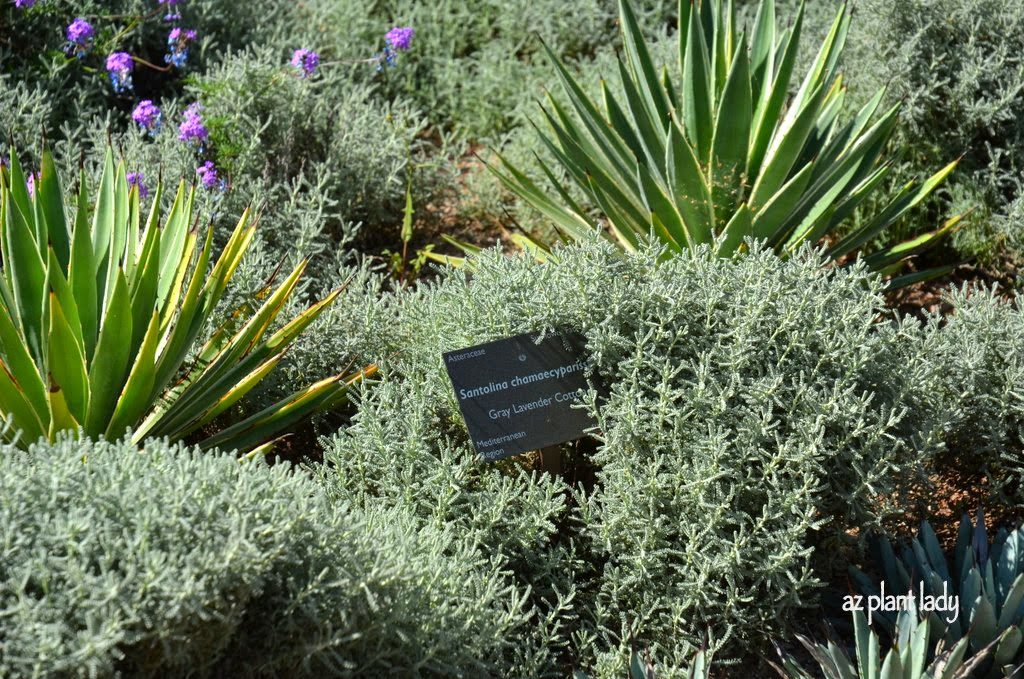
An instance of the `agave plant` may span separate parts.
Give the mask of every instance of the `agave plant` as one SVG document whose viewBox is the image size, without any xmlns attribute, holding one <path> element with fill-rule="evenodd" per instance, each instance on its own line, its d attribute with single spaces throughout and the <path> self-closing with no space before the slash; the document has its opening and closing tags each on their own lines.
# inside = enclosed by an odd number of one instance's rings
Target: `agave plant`
<svg viewBox="0 0 1024 679">
<path fill-rule="evenodd" d="M 128 185 L 123 163 L 115 167 L 108 148 L 93 208 L 83 175 L 73 220 L 67 220 L 61 188 L 50 152 L 45 152 L 31 193 L 16 155 L 11 152 L 9 168 L 0 170 L 0 369 L 0 409 L 9 433 L 24 445 L 43 437 L 53 441 L 60 431 L 77 430 L 90 437 L 118 438 L 131 428 L 135 442 L 148 435 L 180 439 L 209 423 L 243 397 L 278 364 L 289 345 L 337 296 L 337 290 L 268 336 L 269 328 L 298 284 L 306 263 L 300 263 L 274 291 L 266 290 L 265 299 L 252 316 L 222 327 L 189 358 L 200 332 L 204 329 L 256 230 L 246 210 L 212 267 L 212 228 L 201 239 L 192 217 L 194 190 L 180 185 L 168 214 L 161 220 L 159 187 L 143 226 L 138 189 Z M 373 367 L 353 375 L 338 375 L 315 384 L 201 441 L 200 446 L 251 449 L 315 410 L 334 406 L 344 397 L 347 387 Z"/>
<path fill-rule="evenodd" d="M 1014 663 L 1022 663 L 1024 654 L 1024 529 L 1019 528 L 1011 532 L 1001 529 L 990 546 L 983 513 L 979 508 L 975 525 L 966 514 L 961 519 L 952 562 L 947 562 L 934 531 L 927 521 L 922 523 L 918 537 L 902 547 L 898 559 L 890 541 L 884 537 L 874 541 L 887 592 L 900 593 L 910 591 L 928 596 L 950 595 L 958 597 L 960 610 L 954 621 L 948 623 L 947 616 L 933 612 L 929 614 L 934 636 L 943 638 L 950 643 L 965 638 L 969 641 L 969 651 L 976 653 L 996 641 L 989 666 L 991 676 L 1012 676 Z M 872 579 L 856 568 L 850 568 L 851 577 L 865 595 L 878 595 L 879 588 Z M 892 626 L 894 620 L 892 613 L 879 613 L 884 625 Z"/>
<path fill-rule="evenodd" d="M 882 208 L 839 238 L 837 231 L 888 178 L 893 165 L 882 158 L 884 149 L 897 124 L 898 106 L 876 115 L 884 96 L 881 90 L 849 120 L 843 116 L 845 93 L 838 65 L 847 34 L 849 15 L 843 5 L 795 95 L 789 95 L 803 24 L 803 6 L 790 29 L 777 28 L 774 0 L 761 0 L 750 36 L 740 32 L 732 0 L 679 0 L 678 63 L 674 71 L 656 69 L 628 0 L 620 0 L 620 22 L 624 56 L 617 62 L 622 94 L 618 97 L 602 80 L 599 106 L 546 46 L 572 110 L 550 96 L 542 111 L 551 132 L 539 136 L 578 192 L 574 193 L 538 155 L 537 163 L 553 189 L 546 190 L 499 154 L 501 167 L 490 167 L 500 180 L 573 239 L 606 225 L 617 243 L 631 250 L 646 238 L 658 238 L 672 253 L 711 243 L 724 257 L 735 253 L 751 237 L 765 240 L 781 255 L 786 256 L 805 242 L 830 237 L 829 256 L 839 260 L 863 248 L 929 195 L 957 165 L 954 161 L 919 185 L 910 181 Z M 884 274 L 896 274 L 911 257 L 933 245 L 960 220 L 956 216 L 931 233 L 867 254 L 867 265 Z M 893 286 L 944 273 L 937 269 L 891 280 Z"/>
<path fill-rule="evenodd" d="M 461 241 L 446 234 L 440 234 L 443 241 L 463 252 L 465 256 L 450 255 L 437 253 L 430 250 L 421 250 L 420 255 L 429 260 L 457 268 L 472 267 L 470 257 L 479 253 L 484 249 L 479 246 Z M 512 244 L 541 264 L 549 261 L 557 263 L 558 257 L 549 246 L 525 234 L 519 233 L 511 233 L 509 239 Z"/>
<path fill-rule="evenodd" d="M 782 664 L 773 666 L 784 679 L 813 679 L 821 674 L 827 679 L 965 679 L 972 676 L 991 648 L 987 648 L 965 662 L 968 641 L 964 638 L 951 645 L 941 640 L 934 649 L 930 637 L 930 620 L 921 621 L 917 611 L 912 608 L 899 612 L 892 648 L 881 657 L 879 637 L 871 630 L 863 611 L 856 610 L 853 614 L 856 646 L 855 659 L 851 659 L 845 650 L 831 640 L 824 644 L 818 644 L 801 635 L 797 635 L 797 639 L 819 666 L 820 673 L 810 673 L 776 643 L 776 649 Z"/>
</svg>

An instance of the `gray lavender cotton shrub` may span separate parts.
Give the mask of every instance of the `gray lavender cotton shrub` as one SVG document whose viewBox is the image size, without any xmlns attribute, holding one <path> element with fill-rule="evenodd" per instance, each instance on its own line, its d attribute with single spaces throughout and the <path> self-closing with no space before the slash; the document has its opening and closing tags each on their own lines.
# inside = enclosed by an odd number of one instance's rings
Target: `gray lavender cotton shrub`
<svg viewBox="0 0 1024 679">
<path fill-rule="evenodd" d="M 284 464 L 272 466 L 150 441 L 140 450 L 123 443 L 62 442 L 37 445 L 27 452 L 0 446 L 0 626 L 0 676 L 231 676 L 484 676 L 505 674 L 501 660 L 524 627 L 525 616 L 508 585 L 472 542 L 462 540 L 443 527 L 417 524 L 403 511 L 381 507 L 359 510 L 328 502 L 314 480 Z"/>
<path fill-rule="evenodd" d="M 326 442 L 325 479 L 337 497 L 366 507 L 384 502 L 406 506 L 428 525 L 455 525 L 479 538 L 485 552 L 503 566 L 532 604 L 548 649 L 567 648 L 589 674 L 610 678 L 624 673 L 631 643 L 650 649 L 661 671 L 685 666 L 691 648 L 707 633 L 723 661 L 762 648 L 768 637 L 786 628 L 794 613 L 813 605 L 836 547 L 848 540 L 845 529 L 878 525 L 896 500 L 901 482 L 917 474 L 926 443 L 915 435 L 927 366 L 917 359 L 919 330 L 898 321 L 880 323 L 879 282 L 859 269 L 823 268 L 821 257 L 806 251 L 787 262 L 760 250 L 734 260 L 720 260 L 706 252 L 661 263 L 658 250 L 625 256 L 605 242 L 559 248 L 557 266 L 486 251 L 465 270 L 444 270 L 438 280 L 392 299 L 393 319 L 382 335 L 382 382 L 363 392 L 353 423 Z M 478 465 L 442 364 L 442 352 L 524 332 L 570 330 L 586 335 L 591 374 L 611 387 L 600 408 L 595 390 L 586 399 L 598 418 L 596 453 L 573 464 L 592 467 L 595 481 L 570 487 L 563 477 L 530 473 L 517 461 Z M 539 657 L 533 671 L 556 670 Z"/>
<path fill-rule="evenodd" d="M 933 365 L 936 389 L 932 390 L 933 409 L 941 415 L 941 433 L 946 449 L 936 462 L 963 474 L 972 474 L 986 479 L 992 500 L 1024 507 L 1024 297 L 1019 293 L 1006 300 L 995 288 L 968 289 L 950 290 L 947 299 L 955 311 L 946 317 L 935 316 L 930 319 L 923 352 Z"/>
</svg>

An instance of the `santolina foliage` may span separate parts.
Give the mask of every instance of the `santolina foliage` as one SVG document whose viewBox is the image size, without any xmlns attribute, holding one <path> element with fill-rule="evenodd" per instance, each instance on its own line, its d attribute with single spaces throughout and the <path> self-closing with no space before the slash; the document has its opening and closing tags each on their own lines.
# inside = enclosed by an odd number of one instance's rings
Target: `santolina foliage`
<svg viewBox="0 0 1024 679">
<path fill-rule="evenodd" d="M 647 648 L 668 667 L 687 665 L 689 646 L 708 632 L 726 655 L 759 647 L 794 611 L 813 604 L 821 582 L 818 571 L 847 527 L 876 524 L 887 510 L 878 497 L 890 495 L 915 469 L 920 455 L 912 427 L 919 365 L 909 359 L 914 335 L 910 326 L 877 323 L 879 282 L 860 270 L 821 270 L 822 258 L 803 253 L 786 263 L 763 251 L 735 260 L 719 260 L 706 249 L 659 265 L 660 250 L 624 256 L 610 244 L 591 243 L 556 250 L 557 266 L 490 252 L 473 259 L 468 271 L 446 271 L 439 282 L 395 297 L 392 326 L 385 331 L 384 381 L 363 395 L 354 424 L 329 442 L 326 454 L 337 495 L 370 504 L 385 497 L 413 507 L 426 522 L 454 521 L 478 531 L 489 554 L 514 570 L 520 587 L 531 586 L 539 616 L 564 611 L 553 592 L 575 592 L 570 612 L 559 614 L 562 640 L 570 632 L 573 651 L 601 676 L 622 674 L 631 641 Z M 565 505 L 565 483 L 558 477 L 531 478 L 516 461 L 478 467 L 440 357 L 444 352 L 522 332 L 570 330 L 586 335 L 591 372 L 611 387 L 600 409 L 592 392 L 587 403 L 599 419 L 597 451 L 589 461 L 597 482 L 574 489 L 572 504 Z M 578 563 L 573 590 L 565 590 L 565 568 Z"/>
<path fill-rule="evenodd" d="M 82 443 L 67 440 L 35 445 L 27 452 L 0 446 L 0 530 L 6 536 L 0 561 L 0 673 L 5 676 L 177 676 L 187 674 L 214 676 L 484 676 L 502 673 L 498 660 L 524 619 L 517 600 L 472 543 L 457 538 L 442 527 L 417 526 L 404 512 L 380 508 L 360 511 L 329 503 L 313 481 L 283 464 L 269 468 L 259 461 L 240 464 L 233 456 L 205 453 L 150 440 L 141 451 L 126 443 Z"/>
<path fill-rule="evenodd" d="M 894 146 L 906 171 L 921 172 L 952 155 L 964 155 L 947 193 L 933 206 L 934 210 L 972 210 L 966 226 L 953 235 L 954 243 L 964 255 L 979 255 L 994 259 L 1008 256 L 1024 263 L 1024 201 L 1021 180 L 1024 164 L 1024 77 L 1019 58 L 1024 48 L 1024 4 L 999 0 L 909 0 L 902 2 L 867 0 L 857 5 L 851 32 L 846 71 L 851 75 L 851 93 L 862 99 L 880 86 L 887 87 L 890 101 L 903 101 L 902 124 Z"/>
<path fill-rule="evenodd" d="M 323 69 L 311 80 L 283 75 L 272 50 L 254 49 L 233 55 L 195 80 L 189 91 L 194 98 L 203 102 L 203 116 L 220 167 L 233 178 L 234 188 L 246 201 L 251 195 L 272 206 L 281 202 L 289 184 L 301 183 L 310 202 L 326 201 L 332 206 L 320 228 L 330 239 L 340 240 L 343 222 L 363 222 L 368 239 L 381 238 L 380 229 L 391 222 L 397 223 L 411 162 L 423 162 L 417 138 L 426 121 L 404 101 L 380 102 L 373 86 L 356 84 L 343 69 Z M 428 201 L 439 173 L 425 166 L 416 175 L 417 200 Z M 268 234 L 282 252 L 291 248 L 296 238 L 285 228 L 280 233 Z"/>
<path fill-rule="evenodd" d="M 1024 300 L 1019 293 L 1008 301 L 1000 298 L 997 289 L 963 289 L 950 291 L 948 299 L 956 311 L 946 318 L 932 317 L 923 347 L 934 371 L 934 409 L 942 414 L 942 434 L 948 449 L 938 463 L 987 478 L 990 491 L 1003 502 L 1024 505 L 1024 391 L 1020 388 L 1024 383 Z"/>
</svg>

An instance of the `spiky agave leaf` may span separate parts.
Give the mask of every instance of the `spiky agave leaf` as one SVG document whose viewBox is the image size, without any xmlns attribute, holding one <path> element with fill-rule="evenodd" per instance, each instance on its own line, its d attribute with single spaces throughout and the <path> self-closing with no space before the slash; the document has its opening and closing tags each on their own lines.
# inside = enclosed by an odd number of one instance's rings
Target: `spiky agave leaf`
<svg viewBox="0 0 1024 679">
<path fill-rule="evenodd" d="M 952 643 L 963 638 L 969 641 L 969 652 L 975 653 L 995 642 L 990 664 L 1009 676 L 1008 668 L 1024 663 L 1024 527 L 1009 532 L 1002 528 L 990 543 L 983 512 L 979 509 L 974 525 L 966 514 L 961 519 L 956 543 L 951 559 L 943 553 L 937 536 L 927 521 L 922 522 L 918 536 L 896 549 L 886 537 L 875 539 L 873 546 L 887 591 L 922 591 L 928 596 L 955 596 L 959 602 L 959 613 L 952 622 L 942 613 L 932 612 L 928 615 L 935 636 Z M 880 586 L 859 569 L 850 567 L 851 578 L 865 595 L 878 595 Z M 879 620 L 891 630 L 895 621 L 892 613 L 879 613 Z"/>
<path fill-rule="evenodd" d="M 656 71 L 629 0 L 619 0 L 623 53 L 618 66 L 623 95 L 620 101 L 602 82 L 600 104 L 594 101 L 548 48 L 570 109 L 550 97 L 543 114 L 549 128 L 539 136 L 577 190 L 599 209 L 610 234 L 625 249 L 634 250 L 642 239 L 655 238 L 676 252 L 711 242 L 724 257 L 744 248 L 747 237 L 765 239 L 781 256 L 788 256 L 807 241 L 816 242 L 835 232 L 883 183 L 890 169 L 882 153 L 897 124 L 898 106 L 876 115 L 884 93 L 880 92 L 846 123 L 842 115 L 845 93 L 838 65 L 851 19 L 843 4 L 794 97 L 789 96 L 805 14 L 802 6 L 791 28 L 778 29 L 774 0 L 761 0 L 751 34 L 740 33 L 732 0 L 679 0 L 678 61 L 674 73 Z M 574 238 L 599 226 L 543 162 L 538 162 L 554 192 L 545 189 L 499 154 L 499 165 L 488 165 L 502 183 Z M 830 245 L 829 255 L 836 260 L 858 252 L 924 200 L 955 168 L 956 160 L 920 184 L 908 183 L 882 210 Z M 870 254 L 867 265 L 887 276 L 901 272 L 909 260 L 937 243 L 959 220 L 955 217 L 936 230 Z M 894 286 L 944 273 L 943 268 L 890 278 Z"/>
<path fill-rule="evenodd" d="M 295 289 L 307 263 L 301 261 L 290 274 L 239 327 L 224 327 L 199 352 L 197 361 L 184 365 L 193 345 L 218 304 L 256 231 L 248 211 L 244 212 L 219 256 L 213 260 L 211 229 L 202 238 L 193 217 L 194 190 L 180 183 L 168 214 L 161 216 L 159 186 L 147 220 L 142 220 L 138 189 L 128 184 L 123 163 L 115 165 L 112 150 L 106 152 L 92 209 L 83 176 L 73 221 L 66 220 L 64 198 L 51 154 L 45 150 L 33 196 L 27 191 L 24 171 L 12 151 L 9 169 L 0 169 L 0 252 L 3 262 L 0 284 L 0 411 L 9 427 L 4 434 L 9 440 L 19 435 L 23 446 L 43 436 L 53 441 L 61 431 L 80 430 L 88 437 L 118 438 L 131 428 L 136 441 L 146 436 L 185 437 L 211 421 L 241 399 L 276 367 L 293 340 L 336 299 L 337 290 L 269 336 L 268 332 Z M 368 369 L 329 378 L 200 443 L 242 450 L 255 447 L 315 410 L 337 406 L 349 385 L 373 372 Z"/>
<path fill-rule="evenodd" d="M 966 679 L 975 676 L 982 664 L 993 650 L 995 641 L 965 661 L 969 641 L 965 638 L 950 644 L 943 640 L 933 644 L 928 619 L 921 620 L 917 609 L 912 605 L 910 609 L 899 612 L 890 648 L 883 655 L 877 634 L 870 627 L 863 610 L 854 610 L 853 615 L 855 637 L 854 654 L 852 658 L 837 640 L 830 639 L 824 644 L 815 642 L 802 635 L 796 635 L 797 640 L 818 665 L 818 672 L 809 672 L 777 643 L 776 648 L 781 664 L 770 663 L 784 679 L 808 679 L 822 675 L 827 679 Z"/>
</svg>

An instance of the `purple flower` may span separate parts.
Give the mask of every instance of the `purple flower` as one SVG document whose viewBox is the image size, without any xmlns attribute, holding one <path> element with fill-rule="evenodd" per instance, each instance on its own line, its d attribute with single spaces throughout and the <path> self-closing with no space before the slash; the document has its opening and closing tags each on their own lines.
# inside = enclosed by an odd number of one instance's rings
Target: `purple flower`
<svg viewBox="0 0 1024 679">
<path fill-rule="evenodd" d="M 208 190 L 216 188 L 222 192 L 226 189 L 226 180 L 219 178 L 217 169 L 215 165 L 212 161 L 207 161 L 197 168 L 196 172 L 203 186 Z"/>
<path fill-rule="evenodd" d="M 298 70 L 298 75 L 303 78 L 311 76 L 316 70 L 320 62 L 320 58 L 318 53 L 314 51 L 305 49 L 296 49 L 293 54 L 290 64 Z"/>
<path fill-rule="evenodd" d="M 123 52 L 115 52 L 107 57 L 106 64 L 106 69 L 108 72 L 115 92 L 120 93 L 132 89 L 133 86 L 131 73 L 134 67 L 134 63 L 130 54 Z"/>
<path fill-rule="evenodd" d="M 154 136 L 158 133 L 161 126 L 162 118 L 162 112 L 152 101 L 147 99 L 139 102 L 132 114 L 132 118 L 144 131 L 148 132 L 150 136 Z"/>
<path fill-rule="evenodd" d="M 385 45 L 381 53 L 376 56 L 377 66 L 377 71 L 382 71 L 385 63 L 390 67 L 396 66 L 398 52 L 410 50 L 411 45 L 411 41 L 414 35 L 414 29 L 410 27 L 394 27 L 385 34 Z"/>
<path fill-rule="evenodd" d="M 144 176 L 142 172 L 131 172 L 126 175 L 126 180 L 129 187 L 136 187 L 138 190 L 140 198 L 147 198 L 149 195 L 149 189 L 144 183 Z"/>
<path fill-rule="evenodd" d="M 95 35 L 95 31 L 93 27 L 89 22 L 82 18 L 77 18 L 66 28 L 66 36 L 67 42 L 66 51 L 73 54 L 79 58 L 83 57 L 91 48 L 93 39 Z"/>
<path fill-rule="evenodd" d="M 184 29 L 176 27 L 171 30 L 168 36 L 167 42 L 169 53 L 164 56 L 165 63 L 171 64 L 179 68 L 183 67 L 187 59 L 189 51 L 189 44 L 196 40 L 197 34 L 195 30 L 189 29 Z"/>
<path fill-rule="evenodd" d="M 394 27 L 386 33 L 385 40 L 390 47 L 396 51 L 406 51 L 410 49 L 415 30 L 411 27 Z"/>
<path fill-rule="evenodd" d="M 202 106 L 197 102 L 190 105 L 184 112 L 184 120 L 179 126 L 179 132 L 178 139 L 182 141 L 198 144 L 201 151 L 203 145 L 209 138 L 209 133 L 202 121 L 200 113 Z"/>
<path fill-rule="evenodd" d="M 14 0 L 14 6 L 19 9 L 26 8 L 24 9 L 31 8 L 35 4 L 36 0 Z"/>
<path fill-rule="evenodd" d="M 35 197 L 36 182 L 40 180 L 41 175 L 40 171 L 35 173 L 30 173 L 26 180 L 26 187 L 28 192 L 31 197 Z"/>
<path fill-rule="evenodd" d="M 66 28 L 66 37 L 68 41 L 80 45 L 84 45 L 95 36 L 95 31 L 93 27 L 89 22 L 82 18 L 77 18 Z"/>
<path fill-rule="evenodd" d="M 176 21 L 181 19 L 181 13 L 173 9 L 173 8 L 180 4 L 181 0 L 158 0 L 158 5 L 166 5 L 168 9 L 168 13 L 164 18 L 164 20 L 169 22 Z"/>
</svg>

